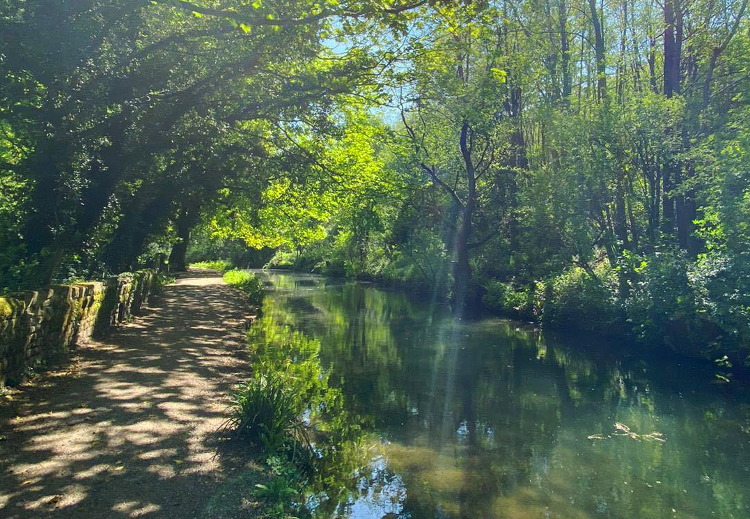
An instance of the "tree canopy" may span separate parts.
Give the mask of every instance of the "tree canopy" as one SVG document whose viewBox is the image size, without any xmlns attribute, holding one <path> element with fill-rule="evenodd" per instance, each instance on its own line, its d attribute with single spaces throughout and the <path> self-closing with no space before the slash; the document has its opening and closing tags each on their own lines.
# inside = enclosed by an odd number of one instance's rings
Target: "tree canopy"
<svg viewBox="0 0 750 519">
<path fill-rule="evenodd" d="M 190 232 L 204 241 L 237 241 L 244 247 L 273 249 L 280 264 L 414 285 L 451 298 L 461 312 L 480 306 L 557 325 L 627 332 L 648 341 L 670 340 L 709 354 L 729 352 L 744 363 L 750 343 L 749 175 L 750 47 L 747 0 L 682 0 L 318 1 L 296 0 L 219 1 L 3 0 L 0 9 L 0 285 L 8 289 L 118 272 L 169 258 L 171 266 L 183 269 L 191 251 Z M 211 244 L 201 243 L 199 255 L 211 254 Z"/>
</svg>

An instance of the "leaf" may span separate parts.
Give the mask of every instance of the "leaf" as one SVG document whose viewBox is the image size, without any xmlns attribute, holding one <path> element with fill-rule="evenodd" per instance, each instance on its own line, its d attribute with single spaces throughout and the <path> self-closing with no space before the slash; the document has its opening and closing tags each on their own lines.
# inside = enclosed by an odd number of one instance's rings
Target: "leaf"
<svg viewBox="0 0 750 519">
<path fill-rule="evenodd" d="M 204 16 L 203 14 L 196 11 L 193 11 L 192 13 L 194 17 L 198 18 L 202 18 Z"/>
<path fill-rule="evenodd" d="M 504 70 L 496 68 L 492 68 L 491 71 L 493 78 L 499 82 L 503 84 L 506 82 L 507 78 L 507 72 Z"/>
<path fill-rule="evenodd" d="M 247 25 L 243 23 L 240 23 L 240 26 L 239 26 L 242 31 L 247 34 L 250 33 L 251 28 Z"/>
</svg>

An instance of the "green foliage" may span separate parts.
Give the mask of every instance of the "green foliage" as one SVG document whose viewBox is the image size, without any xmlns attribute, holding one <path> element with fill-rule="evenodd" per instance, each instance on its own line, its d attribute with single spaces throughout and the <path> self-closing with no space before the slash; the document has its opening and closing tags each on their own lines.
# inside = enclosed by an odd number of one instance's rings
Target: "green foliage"
<svg viewBox="0 0 750 519">
<path fill-rule="evenodd" d="M 272 454 L 288 449 L 309 448 L 309 439 L 306 435 L 306 430 L 302 417 L 305 405 L 278 373 L 270 371 L 257 373 L 254 378 L 238 386 L 232 395 L 231 413 L 227 425 L 240 436 L 263 448 L 265 452 Z"/>
<path fill-rule="evenodd" d="M 695 299 L 691 291 L 688 275 L 688 262 L 683 254 L 676 253 L 658 253 L 647 259 L 640 269 L 639 277 L 632 290 L 626 306 L 629 320 L 633 323 L 635 331 L 643 341 L 657 344 L 665 334 L 675 339 L 678 345 L 691 339 L 691 333 L 687 328 L 695 315 Z"/>
<path fill-rule="evenodd" d="M 742 268 L 718 254 L 707 255 L 695 263 L 677 250 L 652 255 L 644 259 L 626 304 L 628 319 L 640 339 L 651 344 L 658 344 L 665 341 L 675 350 L 690 354 L 718 358 L 724 353 L 731 353 L 736 360 L 744 362 L 750 352 L 749 317 L 747 304 L 743 302 L 744 294 L 735 291 L 737 283 L 747 279 L 747 272 L 738 272 L 734 269 Z"/>
<path fill-rule="evenodd" d="M 546 326 L 557 328 L 566 328 L 602 334 L 619 335 L 622 331 L 622 309 L 618 294 L 618 281 L 616 272 L 603 262 L 595 269 L 585 270 L 579 267 L 573 268 L 551 280 L 545 288 L 542 321 Z"/>
<path fill-rule="evenodd" d="M 261 305 L 264 295 L 264 290 L 262 281 L 256 276 L 249 272 L 241 270 L 229 270 L 224 274 L 223 279 L 225 283 L 246 293 L 250 304 L 257 306 Z"/>
<path fill-rule="evenodd" d="M 44 1 L 0 4 L 0 248 L 0 292 L 78 278 L 89 279 L 163 263 L 169 254 L 177 265 L 226 257 L 236 266 L 261 266 L 275 252 L 271 265 L 418 286 L 438 296 L 486 287 L 485 305 L 519 317 L 541 316 L 547 326 L 631 326 L 641 340 L 658 344 L 709 341 L 699 350 L 743 356 L 750 334 L 750 182 L 747 165 L 750 154 L 750 50 L 745 1 L 681 5 L 675 57 L 668 55 L 664 7 L 635 3 L 624 18 L 618 10 L 562 4 L 549 10 L 525 0 L 511 7 L 491 2 L 237 1 L 208 6 L 192 2 L 91 0 L 85 3 Z M 618 46 L 614 34 L 628 35 Z"/>
<path fill-rule="evenodd" d="M 712 358 L 719 357 L 723 353 L 730 353 L 736 361 L 750 368 L 750 264 L 743 255 L 734 256 L 719 252 L 711 252 L 700 258 L 696 264 L 690 267 L 688 277 L 696 299 L 697 320 L 710 322 L 711 326 L 703 325 L 704 336 L 701 340 L 701 351 Z"/>
<path fill-rule="evenodd" d="M 224 239 L 214 237 L 207 222 L 202 222 L 191 232 L 186 254 L 186 261 L 191 264 L 200 263 L 211 261 L 216 258 L 225 258 L 231 265 L 250 268 L 262 268 L 273 255 L 273 250 L 268 248 L 258 249 L 249 248 L 242 239 Z"/>
<path fill-rule="evenodd" d="M 517 287 L 510 283 L 495 281 L 490 281 L 486 288 L 486 293 L 483 297 L 483 304 L 488 310 L 523 320 L 536 320 L 540 318 L 542 309 L 544 293 L 544 284 L 538 283 L 529 287 Z"/>
<path fill-rule="evenodd" d="M 267 501 L 274 514 L 281 517 L 295 509 L 292 505 L 304 493 L 315 493 L 325 491 L 331 500 L 345 495 L 354 486 L 354 476 L 364 463 L 363 437 L 358 418 L 345 409 L 341 391 L 330 386 L 318 358 L 321 343 L 278 323 L 277 316 L 264 316 L 247 332 L 254 377 L 235 388 L 227 427 L 243 438 L 257 445 L 268 458 L 268 464 L 273 476 L 269 483 L 256 487 L 254 494 Z"/>
<path fill-rule="evenodd" d="M 162 292 L 164 287 L 171 284 L 175 283 L 176 278 L 167 273 L 163 271 L 157 271 L 155 275 L 153 293 L 158 294 Z"/>
<path fill-rule="evenodd" d="M 224 273 L 232 269 L 233 267 L 232 263 L 227 260 L 213 260 L 209 261 L 203 261 L 192 263 L 188 266 L 194 268 L 219 271 L 219 272 Z"/>
<path fill-rule="evenodd" d="M 320 243 L 314 244 L 307 247 L 300 251 L 289 251 L 282 248 L 276 251 L 265 267 L 277 269 L 287 269 L 302 272 L 313 272 L 331 275 L 343 275 L 344 272 L 333 265 L 331 261 L 324 259 L 323 243 L 327 244 L 329 242 L 325 241 Z"/>
<path fill-rule="evenodd" d="M 276 456 L 270 456 L 266 461 L 272 475 L 271 480 L 263 484 L 256 484 L 252 493 L 255 497 L 264 501 L 265 507 L 264 513 L 269 517 L 286 519 L 297 516 L 298 506 L 302 499 L 305 488 L 305 480 L 296 466 L 283 458 Z"/>
</svg>

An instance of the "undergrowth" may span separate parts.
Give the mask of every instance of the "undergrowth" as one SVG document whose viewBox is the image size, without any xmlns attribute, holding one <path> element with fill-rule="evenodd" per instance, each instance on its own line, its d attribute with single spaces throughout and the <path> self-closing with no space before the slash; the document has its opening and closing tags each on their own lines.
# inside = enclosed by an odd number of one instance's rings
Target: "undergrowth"
<svg viewBox="0 0 750 519">
<path fill-rule="evenodd" d="M 223 273 L 233 268 L 231 262 L 224 260 L 215 260 L 211 261 L 204 261 L 193 263 L 189 265 L 192 268 L 204 269 L 209 270 L 215 270 Z"/>
<path fill-rule="evenodd" d="M 320 342 L 279 324 L 274 316 L 265 316 L 255 323 L 248 333 L 253 377 L 234 388 L 226 427 L 235 437 L 256 447 L 265 461 L 269 478 L 251 490 L 252 496 L 265 502 L 264 517 L 310 517 L 311 510 L 304 503 L 315 496 L 323 496 L 327 507 L 346 500 L 355 487 L 356 475 L 364 464 L 365 450 L 360 417 L 346 410 L 341 390 L 330 386 L 319 360 Z"/>
<path fill-rule="evenodd" d="M 261 304 L 264 294 L 263 284 L 259 278 L 253 274 L 247 271 L 239 270 L 228 270 L 223 277 L 224 282 L 233 287 L 241 290 L 246 293 L 250 304 L 257 306 Z"/>
</svg>

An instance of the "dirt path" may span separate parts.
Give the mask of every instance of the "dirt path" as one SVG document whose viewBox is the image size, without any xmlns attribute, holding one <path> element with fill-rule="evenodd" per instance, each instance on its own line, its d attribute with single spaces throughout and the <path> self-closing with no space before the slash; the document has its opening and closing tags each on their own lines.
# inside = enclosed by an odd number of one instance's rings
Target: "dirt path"
<svg viewBox="0 0 750 519">
<path fill-rule="evenodd" d="M 19 393 L 8 395 L 0 407 L 0 516 L 6 519 L 46 517 L 102 518 L 149 517 L 186 518 L 212 516 L 209 509 L 241 466 L 232 457 L 217 455 L 218 430 L 226 415 L 226 390 L 248 373 L 243 327 L 245 306 L 240 295 L 222 283 L 221 279 L 210 273 L 192 273 L 167 288 L 147 314 L 118 331 L 105 341 L 79 347 L 72 364 L 64 370 L 41 377 Z"/>
</svg>

